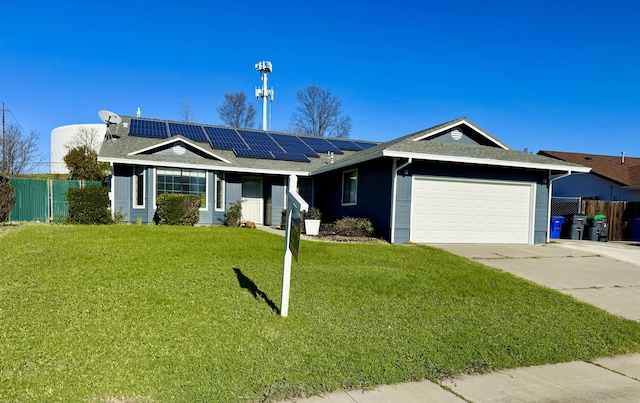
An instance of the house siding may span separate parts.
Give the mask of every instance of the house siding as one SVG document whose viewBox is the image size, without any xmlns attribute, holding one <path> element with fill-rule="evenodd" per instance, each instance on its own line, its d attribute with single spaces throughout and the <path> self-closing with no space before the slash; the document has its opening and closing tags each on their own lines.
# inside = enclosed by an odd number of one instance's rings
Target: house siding
<svg viewBox="0 0 640 403">
<path fill-rule="evenodd" d="M 392 161 L 388 159 L 380 159 L 327 173 L 315 177 L 314 182 L 314 205 L 323 212 L 323 221 L 329 222 L 346 216 L 362 218 L 368 218 L 372 223 L 375 229 L 374 236 L 390 239 L 391 194 L 392 184 Z M 342 173 L 358 168 L 357 201 L 355 205 L 342 206 Z"/>
</svg>

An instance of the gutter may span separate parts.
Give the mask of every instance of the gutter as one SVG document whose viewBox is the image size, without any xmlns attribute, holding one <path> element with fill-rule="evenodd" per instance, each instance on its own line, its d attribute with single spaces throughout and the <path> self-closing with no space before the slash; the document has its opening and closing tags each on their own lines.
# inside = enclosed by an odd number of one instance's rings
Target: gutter
<svg viewBox="0 0 640 403">
<path fill-rule="evenodd" d="M 392 202 L 390 230 L 390 242 L 391 244 L 395 243 L 395 233 L 396 211 L 397 187 L 397 177 L 399 171 L 405 168 L 413 162 L 413 158 L 409 158 L 404 164 L 397 166 L 398 159 L 394 157 L 392 164 L 393 179 L 392 190 Z"/>
</svg>

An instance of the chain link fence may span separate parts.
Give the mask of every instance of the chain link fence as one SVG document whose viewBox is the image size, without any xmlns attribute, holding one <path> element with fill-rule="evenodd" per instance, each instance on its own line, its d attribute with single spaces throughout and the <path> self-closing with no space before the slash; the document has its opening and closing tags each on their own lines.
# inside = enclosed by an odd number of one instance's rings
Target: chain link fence
<svg viewBox="0 0 640 403">
<path fill-rule="evenodd" d="M 71 188 L 82 188 L 88 186 L 101 186 L 102 182 L 94 181 L 40 179 L 10 178 L 10 182 L 13 187 L 13 193 L 16 199 L 16 203 L 11 212 L 10 221 L 50 222 L 59 223 L 65 222 L 68 215 L 67 191 Z"/>
<path fill-rule="evenodd" d="M 574 214 L 582 214 L 582 198 L 578 197 L 552 197 L 551 202 L 551 216 L 562 216 Z"/>
</svg>

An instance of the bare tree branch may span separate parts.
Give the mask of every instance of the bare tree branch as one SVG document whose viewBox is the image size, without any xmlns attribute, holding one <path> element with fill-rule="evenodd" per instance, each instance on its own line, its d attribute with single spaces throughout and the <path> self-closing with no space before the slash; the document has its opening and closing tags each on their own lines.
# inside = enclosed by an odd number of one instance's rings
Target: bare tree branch
<svg viewBox="0 0 640 403">
<path fill-rule="evenodd" d="M 252 104 L 248 104 L 246 95 L 243 93 L 228 93 L 224 95 L 225 99 L 224 103 L 218 108 L 218 111 L 220 118 L 226 125 L 237 128 L 253 128 L 255 125 L 255 120 L 256 110 Z"/>
<path fill-rule="evenodd" d="M 187 96 L 182 103 L 182 107 L 180 115 L 181 115 L 181 120 L 185 122 L 192 123 L 196 122 L 191 103 Z"/>
<path fill-rule="evenodd" d="M 297 133 L 307 134 L 319 137 L 334 137 L 349 138 L 352 125 L 350 116 L 341 116 L 341 101 L 329 91 L 316 86 L 310 86 L 296 93 L 296 98 L 300 103 L 291 116 L 292 125 Z"/>
<path fill-rule="evenodd" d="M 23 133 L 22 129 L 16 125 L 10 124 L 5 128 L 4 133 L 0 142 L 0 154 L 2 158 L 0 164 L 0 173 L 8 175 L 18 175 L 26 172 L 33 162 L 36 155 L 38 144 L 38 132 L 33 131 L 28 134 Z"/>
<path fill-rule="evenodd" d="M 78 130 L 74 135 L 71 140 L 64 144 L 64 147 L 68 150 L 81 147 L 87 147 L 90 149 L 97 150 L 101 144 L 103 140 L 100 135 L 100 131 L 95 127 L 81 126 Z"/>
</svg>

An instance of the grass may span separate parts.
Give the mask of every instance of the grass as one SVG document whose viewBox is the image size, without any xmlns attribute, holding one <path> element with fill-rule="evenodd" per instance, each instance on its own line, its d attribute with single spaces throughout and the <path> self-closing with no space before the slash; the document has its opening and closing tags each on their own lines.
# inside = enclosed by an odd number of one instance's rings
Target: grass
<svg viewBox="0 0 640 403">
<path fill-rule="evenodd" d="M 300 262 L 293 264 L 289 318 L 279 317 L 283 238 L 260 231 L 222 227 L 114 226 L 63 226 L 42 225 L 13 227 L 0 240 L 0 401 L 162 402 L 167 401 L 271 401 L 347 388 L 362 388 L 424 378 L 435 380 L 457 374 L 583 359 L 640 351 L 640 323 L 621 319 L 561 294 L 442 251 L 422 246 L 302 242 Z"/>
</svg>

